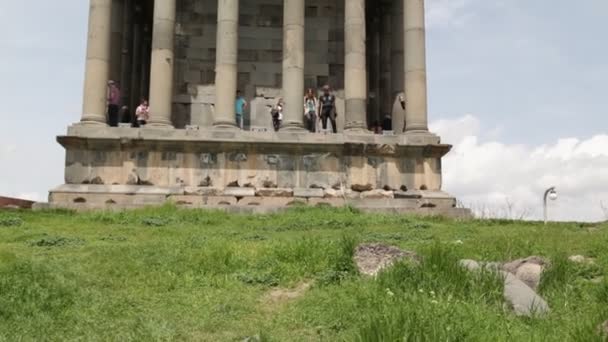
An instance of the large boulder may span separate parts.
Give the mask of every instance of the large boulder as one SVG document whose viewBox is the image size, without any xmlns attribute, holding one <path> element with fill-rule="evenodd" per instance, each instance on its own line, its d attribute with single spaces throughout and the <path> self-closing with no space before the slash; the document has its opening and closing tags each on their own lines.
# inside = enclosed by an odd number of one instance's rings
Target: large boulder
<svg viewBox="0 0 608 342">
<path fill-rule="evenodd" d="M 503 294 L 504 298 L 516 315 L 523 316 L 541 316 L 547 314 L 550 310 L 546 301 L 535 292 L 534 287 L 528 284 L 537 285 L 542 271 L 542 267 L 535 263 L 518 262 L 516 268 L 512 268 L 516 273 L 508 272 L 502 269 L 498 263 L 481 263 L 474 260 L 460 260 L 460 266 L 472 272 L 478 272 L 483 269 L 500 274 L 504 279 L 504 285 Z"/>
<path fill-rule="evenodd" d="M 550 309 L 546 301 L 541 297 L 530 287 L 511 273 L 502 271 L 502 275 L 505 277 L 504 286 L 504 290 L 503 294 L 505 299 L 510 305 L 516 315 L 523 316 L 541 316 L 549 313 Z"/>
<path fill-rule="evenodd" d="M 397 262 L 403 260 L 409 260 L 415 263 L 419 263 L 419 256 L 414 252 L 401 250 L 400 248 L 382 244 L 375 244 L 362 244 L 357 247 L 355 252 L 354 259 L 360 273 L 370 276 L 375 276 L 383 270 Z"/>
<path fill-rule="evenodd" d="M 549 263 L 544 258 L 536 256 L 531 256 L 531 257 L 519 259 L 503 264 L 502 268 L 504 271 L 512 274 L 525 283 L 531 288 L 535 290 L 537 289 L 540 283 L 542 273 Z"/>
</svg>

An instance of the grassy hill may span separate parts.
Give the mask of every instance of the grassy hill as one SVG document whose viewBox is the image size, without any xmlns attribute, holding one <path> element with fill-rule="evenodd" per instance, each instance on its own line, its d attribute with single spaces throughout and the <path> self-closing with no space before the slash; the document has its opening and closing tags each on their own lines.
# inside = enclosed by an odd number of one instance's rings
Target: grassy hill
<svg viewBox="0 0 608 342">
<path fill-rule="evenodd" d="M 601 341 L 597 326 L 608 318 L 608 279 L 601 279 L 608 271 L 608 225 L 548 224 L 506 221 L 455 221 L 439 218 L 421 218 L 362 214 L 350 209 L 297 208 L 282 214 L 257 216 L 183 210 L 165 207 L 124 213 L 0 212 L 0 341 L 35 340 L 126 340 L 261 341 L 590 341 Z M 491 274 L 471 275 L 456 265 L 461 258 L 494 261 L 504 261 L 536 254 L 550 258 L 552 265 L 543 276 L 540 291 L 553 310 L 546 318 L 518 318 L 504 305 L 501 281 Z M 424 260 L 419 267 L 400 263 L 374 280 L 359 275 L 352 260 L 353 249 L 360 242 L 382 242 L 419 253 Z M 575 253 L 596 259 L 594 264 L 573 264 L 566 259 Z"/>
</svg>

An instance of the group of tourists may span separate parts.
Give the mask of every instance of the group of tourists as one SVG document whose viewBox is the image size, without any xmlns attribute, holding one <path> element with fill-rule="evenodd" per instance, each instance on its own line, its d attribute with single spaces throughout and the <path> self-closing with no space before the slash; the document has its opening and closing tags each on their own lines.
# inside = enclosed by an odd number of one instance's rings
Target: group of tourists
<svg viewBox="0 0 608 342">
<path fill-rule="evenodd" d="M 331 123 L 333 133 L 337 133 L 337 122 L 336 97 L 331 91 L 330 87 L 327 85 L 323 87 L 323 92 L 321 96 L 317 97 L 313 88 L 308 89 L 304 97 L 303 117 L 304 117 L 307 130 L 313 133 L 325 131 L 328 129 L 328 124 Z M 273 129 L 278 132 L 281 129 L 283 120 L 283 112 L 285 105 L 283 98 L 279 98 L 276 104 L 271 107 L 270 111 Z M 244 113 L 247 108 L 247 102 L 242 95 L 240 91 L 237 91 L 237 95 L 235 103 L 236 107 L 236 122 L 238 127 L 243 129 L 243 119 Z"/>
<path fill-rule="evenodd" d="M 305 122 L 306 129 L 312 133 L 323 132 L 327 131 L 330 123 L 333 134 L 337 132 L 337 122 L 336 97 L 332 92 L 330 86 L 326 84 L 323 88 L 322 94 L 318 98 L 314 89 L 309 88 L 304 97 L 304 102 L 303 115 Z M 109 80 L 107 90 L 107 122 L 109 126 L 116 127 L 121 123 L 129 123 L 134 127 L 143 127 L 149 122 L 149 105 L 147 99 L 142 98 L 132 118 L 128 106 L 122 104 L 122 96 L 120 87 L 117 82 Z M 235 103 L 235 117 L 237 126 L 241 129 L 244 129 L 244 114 L 248 107 L 248 103 L 240 91 L 237 91 Z M 271 107 L 270 111 L 273 129 L 278 132 L 281 129 L 283 120 L 283 111 L 286 105 L 281 97 L 275 105 Z M 370 128 L 373 132 L 378 133 L 385 131 L 392 130 L 392 121 L 390 115 L 387 115 L 382 122 L 375 121 Z M 405 110 L 405 102 L 402 96 L 400 96 L 401 105 Z"/>
<path fill-rule="evenodd" d="M 149 107 L 148 100 L 144 98 L 141 99 L 139 104 L 135 111 L 135 116 L 132 117 L 128 106 L 122 104 L 123 101 L 120 86 L 117 82 L 110 80 L 107 87 L 107 124 L 111 127 L 117 127 L 121 123 L 129 123 L 134 127 L 142 127 L 146 125 L 149 119 Z"/>
</svg>

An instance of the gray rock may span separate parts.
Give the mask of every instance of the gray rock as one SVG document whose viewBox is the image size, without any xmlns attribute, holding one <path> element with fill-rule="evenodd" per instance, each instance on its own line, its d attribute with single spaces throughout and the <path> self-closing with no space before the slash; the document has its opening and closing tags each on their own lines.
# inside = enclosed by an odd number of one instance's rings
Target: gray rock
<svg viewBox="0 0 608 342">
<path fill-rule="evenodd" d="M 598 326 L 598 331 L 599 335 L 605 338 L 608 338 L 608 319 Z"/>
<path fill-rule="evenodd" d="M 376 276 L 381 271 L 391 266 L 396 262 L 407 259 L 415 263 L 420 262 L 418 255 L 414 252 L 401 250 L 400 248 L 381 244 L 361 244 L 356 249 L 354 257 L 354 260 L 361 274 L 364 274 L 370 276 Z"/>
<path fill-rule="evenodd" d="M 504 282 L 504 297 L 514 311 L 516 315 L 523 316 L 542 316 L 550 312 L 550 309 L 546 301 L 535 292 L 535 291 L 514 275 L 508 272 L 502 272 L 505 279 Z"/>
<path fill-rule="evenodd" d="M 574 263 L 581 264 L 593 264 L 594 262 L 595 261 L 591 258 L 588 258 L 584 256 L 580 255 L 573 255 L 568 258 L 569 261 Z"/>
<path fill-rule="evenodd" d="M 527 263 L 519 267 L 516 272 L 515 275 L 518 279 L 522 281 L 531 288 L 535 290 L 537 289 L 540 283 L 541 277 L 543 270 L 543 266 L 535 264 Z"/>
<path fill-rule="evenodd" d="M 540 282 L 542 273 L 548 263 L 546 260 L 541 257 L 536 256 L 532 256 L 527 258 L 519 259 L 506 263 L 502 267 L 504 271 L 511 273 L 530 287 L 535 290 L 537 289 Z"/>
<path fill-rule="evenodd" d="M 461 266 L 469 271 L 474 272 L 478 271 L 481 269 L 481 265 L 477 261 L 473 260 L 464 259 L 459 261 L 460 266 Z"/>
<path fill-rule="evenodd" d="M 544 258 L 537 256 L 531 256 L 531 257 L 519 259 L 503 264 L 503 270 L 511 273 L 516 274 L 518 268 L 525 264 L 534 264 L 539 265 L 544 267 L 548 265 L 548 262 Z"/>
<path fill-rule="evenodd" d="M 502 268 L 502 266 L 500 263 L 496 262 L 488 262 L 484 264 L 484 269 L 488 271 L 495 272 L 500 272 Z"/>
</svg>

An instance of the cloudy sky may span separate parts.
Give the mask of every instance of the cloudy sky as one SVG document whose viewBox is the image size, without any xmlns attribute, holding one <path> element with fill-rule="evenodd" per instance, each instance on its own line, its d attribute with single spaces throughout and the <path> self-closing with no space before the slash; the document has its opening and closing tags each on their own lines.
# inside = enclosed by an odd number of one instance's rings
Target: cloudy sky
<svg viewBox="0 0 608 342">
<path fill-rule="evenodd" d="M 444 162 L 445 190 L 454 194 L 465 204 L 486 215 L 521 216 L 533 219 L 541 216 L 541 197 L 545 188 L 556 185 L 561 198 L 551 205 L 551 214 L 554 219 L 595 221 L 608 218 L 608 46 L 605 41 L 608 30 L 608 0 L 427 0 L 429 96 L 431 128 L 443 136 L 444 141 L 455 145 L 454 150 Z M 0 194 L 40 199 L 46 198 L 47 190 L 62 183 L 64 153 L 53 137 L 64 132 L 68 124 L 78 121 L 80 116 L 88 6 L 87 0 L 0 0 L 0 149 Z"/>
</svg>

